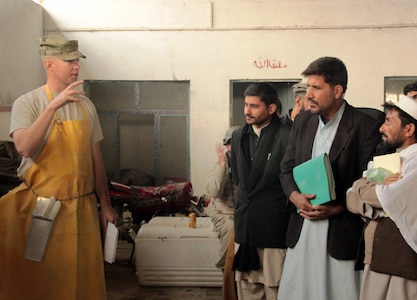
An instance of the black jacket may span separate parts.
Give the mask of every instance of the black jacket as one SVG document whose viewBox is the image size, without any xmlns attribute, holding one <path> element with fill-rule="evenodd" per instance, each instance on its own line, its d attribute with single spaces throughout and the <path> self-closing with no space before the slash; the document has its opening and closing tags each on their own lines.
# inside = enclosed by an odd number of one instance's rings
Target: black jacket
<svg viewBox="0 0 417 300">
<path fill-rule="evenodd" d="M 270 124 L 262 130 L 256 151 L 252 160 L 249 149 L 250 134 L 254 134 L 250 125 L 246 125 L 234 133 L 232 139 L 232 172 L 238 188 L 235 200 L 235 241 L 240 244 L 246 244 L 252 247 L 275 248 L 285 248 L 285 241 L 289 217 L 290 213 L 286 206 L 286 197 L 282 189 L 279 178 L 280 170 L 280 163 L 284 153 L 290 128 L 281 124 L 279 118 L 274 116 Z"/>
</svg>

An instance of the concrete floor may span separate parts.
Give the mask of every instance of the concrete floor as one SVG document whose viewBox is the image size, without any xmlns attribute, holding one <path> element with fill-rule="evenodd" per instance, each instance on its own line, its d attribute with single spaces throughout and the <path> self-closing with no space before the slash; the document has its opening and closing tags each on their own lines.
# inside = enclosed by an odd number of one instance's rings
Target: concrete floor
<svg viewBox="0 0 417 300">
<path fill-rule="evenodd" d="M 118 248 L 116 254 L 116 261 L 112 264 L 105 263 L 105 271 L 107 291 L 107 300 L 161 300 L 184 299 L 218 300 L 222 299 L 221 288 L 178 287 L 144 287 L 140 286 L 135 271 L 135 262 L 129 263 L 129 259 L 132 251 L 133 245 L 121 239 L 118 244 Z"/>
</svg>

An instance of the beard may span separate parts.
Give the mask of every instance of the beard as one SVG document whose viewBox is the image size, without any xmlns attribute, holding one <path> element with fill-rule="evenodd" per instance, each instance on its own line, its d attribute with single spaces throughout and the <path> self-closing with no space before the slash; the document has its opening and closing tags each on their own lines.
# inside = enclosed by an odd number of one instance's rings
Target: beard
<svg viewBox="0 0 417 300">
<path fill-rule="evenodd" d="M 381 140 L 378 144 L 376 148 L 376 152 L 375 155 L 381 155 L 393 153 L 395 152 L 397 147 L 393 146 L 392 145 Z"/>
<path fill-rule="evenodd" d="M 397 139 L 392 141 L 388 141 L 387 139 L 381 139 L 377 146 L 376 150 L 376 154 L 386 154 L 393 153 L 397 150 L 396 149 L 401 147 L 403 143 L 403 142 Z"/>
</svg>

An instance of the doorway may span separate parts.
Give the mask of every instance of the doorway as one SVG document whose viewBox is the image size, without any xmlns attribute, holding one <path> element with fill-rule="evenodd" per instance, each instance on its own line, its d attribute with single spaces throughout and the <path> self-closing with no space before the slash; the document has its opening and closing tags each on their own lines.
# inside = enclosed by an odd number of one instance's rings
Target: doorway
<svg viewBox="0 0 417 300">
<path fill-rule="evenodd" d="M 269 82 L 276 88 L 282 107 L 281 112 L 281 116 L 288 112 L 293 106 L 294 92 L 293 94 L 292 85 L 299 82 L 302 79 L 290 79 L 286 80 L 230 80 L 230 93 L 231 97 L 230 102 L 230 126 L 242 126 L 246 123 L 243 111 L 244 111 L 244 92 L 247 87 L 251 84 L 257 82 Z"/>
</svg>

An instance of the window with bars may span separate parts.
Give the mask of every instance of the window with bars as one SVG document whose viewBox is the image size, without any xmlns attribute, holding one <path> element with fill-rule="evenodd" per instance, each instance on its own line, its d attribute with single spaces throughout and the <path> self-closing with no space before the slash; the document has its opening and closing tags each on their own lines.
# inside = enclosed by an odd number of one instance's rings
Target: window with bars
<svg viewBox="0 0 417 300">
<path fill-rule="evenodd" d="M 124 171 L 129 170 L 137 170 L 154 177 L 154 185 L 160 185 L 169 179 L 179 181 L 189 181 L 189 87 L 189 81 L 94 81 L 84 80 L 84 89 L 86 94 L 94 103 L 98 112 L 104 136 L 101 146 L 107 174 L 110 179 L 120 181 Z"/>
</svg>

